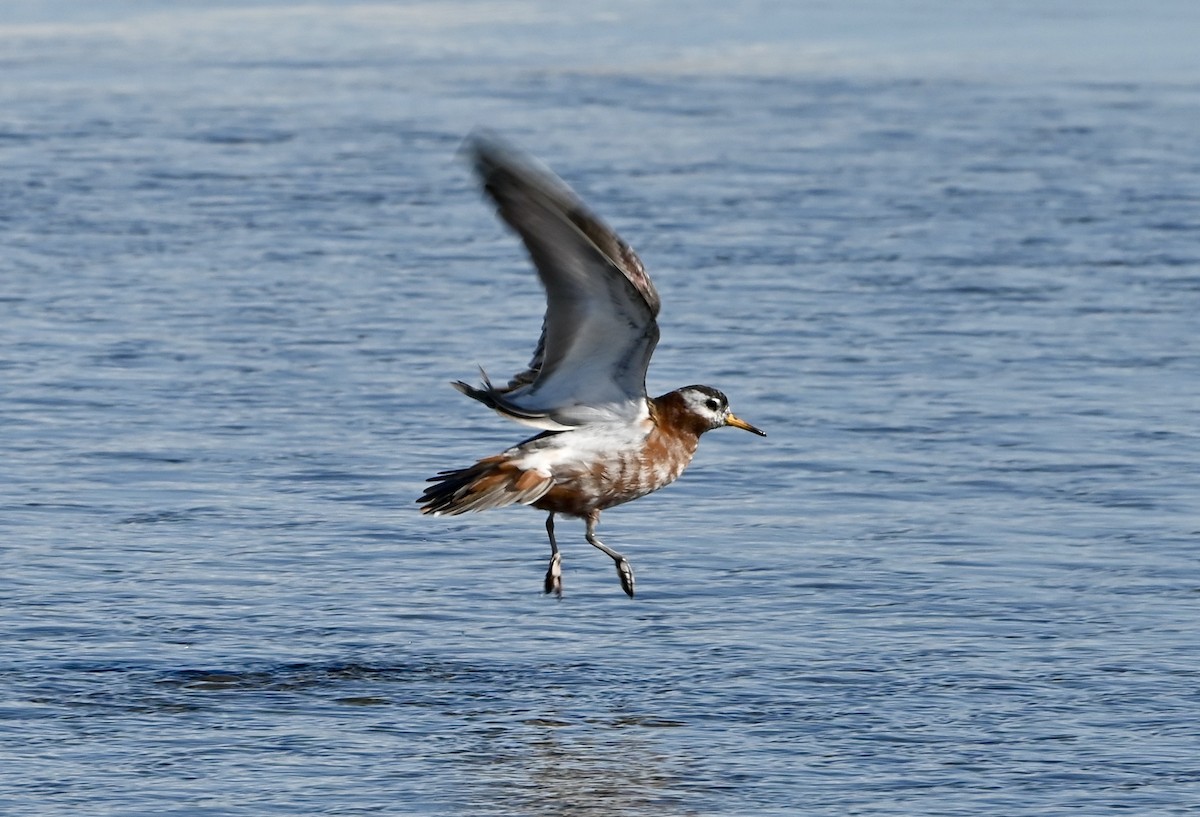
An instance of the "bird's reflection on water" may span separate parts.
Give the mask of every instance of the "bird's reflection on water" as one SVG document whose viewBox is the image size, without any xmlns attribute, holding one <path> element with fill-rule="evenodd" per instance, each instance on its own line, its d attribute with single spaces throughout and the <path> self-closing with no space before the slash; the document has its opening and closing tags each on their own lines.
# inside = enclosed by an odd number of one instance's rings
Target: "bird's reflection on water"
<svg viewBox="0 0 1200 817">
<path fill-rule="evenodd" d="M 669 815 L 694 813 L 686 806 L 688 760 L 668 754 L 654 736 L 654 730 L 682 725 L 672 721 L 615 716 L 583 719 L 545 716 L 528 718 L 483 738 L 477 750 L 467 753 L 472 773 L 472 806 L 549 817 L 568 814 L 601 816 L 648 813 Z"/>
<path fill-rule="evenodd" d="M 680 720 L 621 711 L 623 703 L 601 701 L 588 691 L 595 667 L 564 667 L 550 673 L 524 666 L 485 666 L 430 658 L 386 665 L 362 663 L 296 664 L 242 668 L 189 669 L 160 675 L 143 672 L 104 672 L 106 692 L 97 689 L 89 700 L 106 710 L 115 699 L 147 711 L 188 713 L 188 717 L 222 717 L 238 740 L 253 743 L 300 729 L 311 731 L 316 724 L 300 723 L 317 717 L 324 722 L 319 731 L 335 734 L 353 731 L 375 735 L 377 756 L 388 756 L 396 775 L 456 781 L 456 785 L 434 797 L 472 814 L 509 814 L 552 815 L 689 814 L 688 795 L 698 784 L 698 763 L 655 734 L 688 726 Z M 433 757 L 413 756 L 413 734 L 423 734 Z M 429 763 L 438 767 L 435 776 L 418 772 Z M 429 720 L 442 724 L 435 736 Z"/>
</svg>

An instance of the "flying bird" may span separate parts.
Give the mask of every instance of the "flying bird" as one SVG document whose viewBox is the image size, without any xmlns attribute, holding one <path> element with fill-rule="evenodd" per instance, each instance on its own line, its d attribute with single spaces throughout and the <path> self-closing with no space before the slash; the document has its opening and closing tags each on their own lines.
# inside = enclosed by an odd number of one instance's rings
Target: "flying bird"
<svg viewBox="0 0 1200 817">
<path fill-rule="evenodd" d="M 732 413 L 726 395 L 710 386 L 692 385 L 649 398 L 645 384 L 647 368 L 659 338 L 660 299 L 638 256 L 615 232 L 593 214 L 564 182 L 533 160 L 492 137 L 474 135 L 464 146 L 486 193 L 495 202 L 500 218 L 521 237 L 548 297 L 542 332 L 529 366 L 501 386 L 493 385 L 483 373 L 480 387 L 458 381 L 454 387 L 509 419 L 542 430 L 536 436 L 467 467 L 439 472 L 418 500 L 423 514 L 453 515 L 519 504 L 545 511 L 551 554 L 543 591 L 562 597 L 562 561 L 555 535 L 555 515 L 582 518 L 586 525 L 586 541 L 613 559 L 623 591 L 633 598 L 636 580 L 627 558 L 596 538 L 600 512 L 649 494 L 675 481 L 694 457 L 702 433 L 728 425 L 765 437 L 765 433 Z"/>
</svg>

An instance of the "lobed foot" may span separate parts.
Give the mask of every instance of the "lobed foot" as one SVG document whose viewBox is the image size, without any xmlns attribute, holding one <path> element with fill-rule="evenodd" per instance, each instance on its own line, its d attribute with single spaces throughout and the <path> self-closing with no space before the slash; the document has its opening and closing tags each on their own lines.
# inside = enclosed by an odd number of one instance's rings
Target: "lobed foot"
<svg viewBox="0 0 1200 817">
<path fill-rule="evenodd" d="M 557 552 L 552 555 L 544 581 L 544 593 L 548 595 L 552 593 L 560 600 L 562 596 L 562 580 L 561 555 Z"/>
<path fill-rule="evenodd" d="M 630 598 L 634 598 L 634 591 L 635 581 L 632 569 L 628 561 L 623 556 L 615 561 L 617 573 L 623 590 Z"/>
</svg>

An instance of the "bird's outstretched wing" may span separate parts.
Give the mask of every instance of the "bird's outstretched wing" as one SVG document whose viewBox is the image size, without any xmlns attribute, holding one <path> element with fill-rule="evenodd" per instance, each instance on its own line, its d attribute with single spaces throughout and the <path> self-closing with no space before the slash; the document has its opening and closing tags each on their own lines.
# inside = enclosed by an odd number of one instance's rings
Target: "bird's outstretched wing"
<svg viewBox="0 0 1200 817">
<path fill-rule="evenodd" d="M 646 370 L 660 334 L 655 320 L 660 308 L 660 299 L 635 252 L 586 208 L 580 199 L 551 172 L 493 138 L 475 134 L 466 145 L 485 191 L 496 202 L 499 215 L 522 239 L 536 267 L 548 299 L 541 338 L 528 368 L 514 376 L 506 386 L 496 387 L 485 379 L 481 389 L 459 382 L 455 387 L 511 419 L 542 429 L 560 430 L 598 421 L 632 419 L 646 415 Z"/>
</svg>

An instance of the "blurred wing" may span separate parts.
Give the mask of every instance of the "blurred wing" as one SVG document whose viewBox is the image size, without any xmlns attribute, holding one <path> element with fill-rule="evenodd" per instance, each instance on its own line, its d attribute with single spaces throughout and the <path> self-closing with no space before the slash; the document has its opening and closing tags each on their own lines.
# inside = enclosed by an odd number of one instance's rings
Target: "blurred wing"
<svg viewBox="0 0 1200 817">
<path fill-rule="evenodd" d="M 530 366 L 499 389 L 486 382 L 481 390 L 458 382 L 458 389 L 512 419 L 540 428 L 557 430 L 604 419 L 629 419 L 646 415 L 645 373 L 660 334 L 655 320 L 660 308 L 660 299 L 635 252 L 606 225 L 590 213 L 576 195 L 552 173 L 495 141 L 476 135 L 468 145 L 484 189 L 496 202 L 500 217 L 520 235 L 536 267 L 548 299 L 542 334 Z"/>
</svg>

